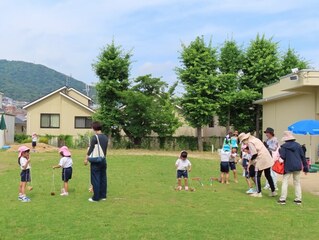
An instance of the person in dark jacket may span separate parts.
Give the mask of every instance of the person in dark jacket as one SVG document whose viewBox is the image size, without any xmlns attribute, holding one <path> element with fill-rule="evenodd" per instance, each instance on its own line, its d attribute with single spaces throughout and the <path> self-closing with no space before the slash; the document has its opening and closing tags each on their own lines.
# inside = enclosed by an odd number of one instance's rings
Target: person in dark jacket
<svg viewBox="0 0 319 240">
<path fill-rule="evenodd" d="M 99 163 L 91 163 L 91 167 L 90 171 L 91 177 L 91 183 L 93 187 L 93 193 L 94 191 L 93 197 L 88 199 L 91 202 L 96 202 L 100 200 L 106 200 L 107 196 L 107 167 L 106 158 L 105 161 L 103 161 Z M 95 144 L 98 144 L 98 139 L 104 154 L 105 157 L 106 155 L 108 143 L 108 139 L 107 136 L 102 133 L 102 127 L 100 123 L 98 122 L 93 122 L 92 125 L 93 130 L 95 134 L 91 139 L 90 142 L 90 146 L 88 150 L 87 155 L 84 161 L 84 165 L 88 165 L 88 158 L 94 150 Z"/>
<path fill-rule="evenodd" d="M 296 142 L 296 140 L 291 131 L 285 131 L 282 141 L 286 142 L 281 146 L 279 151 L 281 159 L 283 159 L 284 163 L 284 172 L 282 184 L 282 190 L 280 200 L 279 198 L 278 203 L 283 205 L 287 203 L 286 202 L 288 191 L 288 182 L 291 176 L 293 176 L 293 182 L 295 189 L 295 198 L 294 203 L 301 206 L 302 200 L 302 192 L 301 188 L 300 179 L 301 170 L 303 170 L 306 175 L 308 171 L 308 166 L 306 160 L 304 152 L 300 144 Z"/>
</svg>

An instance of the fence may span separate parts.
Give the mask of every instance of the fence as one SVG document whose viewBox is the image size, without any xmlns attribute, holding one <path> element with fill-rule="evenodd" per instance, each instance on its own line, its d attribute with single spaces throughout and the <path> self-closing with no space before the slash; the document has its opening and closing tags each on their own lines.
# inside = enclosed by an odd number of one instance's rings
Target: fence
<svg viewBox="0 0 319 240">
<path fill-rule="evenodd" d="M 143 138 L 140 148 L 144 149 L 155 150 L 167 150 L 176 151 L 185 149 L 190 150 L 198 150 L 198 145 L 196 137 L 184 136 L 177 137 L 147 137 Z M 223 137 L 212 137 L 208 138 L 203 138 L 203 143 L 204 151 L 211 151 L 213 146 L 215 150 L 221 148 L 223 141 Z M 122 137 L 118 138 L 111 139 L 111 147 L 115 149 L 130 149 L 135 147 L 129 139 L 128 137 Z"/>
</svg>

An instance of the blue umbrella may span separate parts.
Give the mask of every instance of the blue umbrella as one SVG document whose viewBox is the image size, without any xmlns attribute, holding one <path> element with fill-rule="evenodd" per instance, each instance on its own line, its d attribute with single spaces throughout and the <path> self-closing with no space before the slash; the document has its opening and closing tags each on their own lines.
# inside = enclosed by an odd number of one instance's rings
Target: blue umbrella
<svg viewBox="0 0 319 240">
<path fill-rule="evenodd" d="M 312 146 L 311 148 L 312 142 L 312 136 L 315 135 L 319 135 L 319 121 L 317 120 L 302 120 L 293 124 L 288 127 L 288 130 L 293 132 L 294 134 L 305 135 L 310 135 L 310 156 L 312 159 Z"/>
<path fill-rule="evenodd" d="M 319 135 L 319 121 L 317 120 L 302 120 L 293 124 L 288 127 L 288 130 L 291 131 L 296 134 L 303 135 Z"/>
</svg>

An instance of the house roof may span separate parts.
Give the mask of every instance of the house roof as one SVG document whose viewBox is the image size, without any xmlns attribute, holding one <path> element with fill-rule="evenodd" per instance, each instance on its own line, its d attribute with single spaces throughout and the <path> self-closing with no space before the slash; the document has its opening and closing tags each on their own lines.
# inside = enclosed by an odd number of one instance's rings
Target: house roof
<svg viewBox="0 0 319 240">
<path fill-rule="evenodd" d="M 42 97 L 41 97 L 38 99 L 24 106 L 23 109 L 26 109 L 35 104 L 42 101 L 47 98 L 65 89 L 67 89 L 67 87 L 65 86 L 63 87 L 62 87 Z"/>
<path fill-rule="evenodd" d="M 314 88 L 319 88 L 319 70 L 304 69 L 299 71 L 295 73 L 290 74 L 280 78 L 280 81 L 270 85 L 263 88 L 263 98 L 258 100 L 253 103 L 256 104 L 263 104 L 270 101 L 275 101 L 286 98 L 291 97 L 302 94 L 308 94 L 312 92 Z"/>
<path fill-rule="evenodd" d="M 87 98 L 89 100 L 93 100 L 91 98 L 77 90 L 73 88 L 70 88 L 67 90 L 72 91 L 73 91 L 85 98 Z"/>
<path fill-rule="evenodd" d="M 84 97 L 88 99 L 88 100 L 92 100 L 90 98 L 83 94 L 73 88 L 68 89 L 66 86 L 64 86 L 36 100 L 24 106 L 23 109 L 26 109 L 42 101 L 55 94 L 60 93 L 60 95 L 70 100 L 80 106 L 94 113 L 95 111 L 89 107 L 85 105 L 73 98 L 63 93 L 63 90 L 70 90 L 74 91 Z"/>
<path fill-rule="evenodd" d="M 60 95 L 66 98 L 82 107 L 93 113 L 95 112 L 94 110 L 78 101 L 75 99 L 67 95 L 62 92 L 60 92 Z"/>
<path fill-rule="evenodd" d="M 15 124 L 26 124 L 26 121 L 24 121 L 17 117 L 15 117 Z"/>
</svg>

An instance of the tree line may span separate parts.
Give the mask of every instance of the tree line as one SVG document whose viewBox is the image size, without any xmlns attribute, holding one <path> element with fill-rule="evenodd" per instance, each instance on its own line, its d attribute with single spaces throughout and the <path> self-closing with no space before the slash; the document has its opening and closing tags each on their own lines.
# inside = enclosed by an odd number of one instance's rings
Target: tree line
<svg viewBox="0 0 319 240">
<path fill-rule="evenodd" d="M 187 45 L 182 42 L 179 59 L 181 64 L 176 69 L 177 79 L 182 83 L 185 90 L 182 96 L 175 96 L 174 92 L 178 82 L 169 87 L 161 78 L 154 77 L 150 74 L 130 80 L 130 73 L 132 53 L 124 51 L 122 47 L 117 45 L 113 42 L 105 47 L 101 52 L 93 66 L 99 80 L 96 86 L 99 109 L 94 117 L 103 123 L 106 132 L 110 133 L 114 137 L 119 137 L 122 130 L 126 134 L 135 146 L 139 146 L 143 137 L 156 133 L 160 137 L 171 136 L 181 124 L 176 113 L 176 106 L 180 106 L 181 113 L 189 125 L 197 129 L 198 145 L 199 150 L 203 150 L 203 145 L 201 133 L 203 127 L 211 123 L 213 116 L 219 116 L 219 126 L 225 126 L 228 130 L 231 126 L 241 131 L 259 131 L 261 119 L 261 107 L 252 103 L 261 98 L 263 87 L 278 81 L 279 77 L 291 73 L 292 68 L 304 69 L 309 68 L 309 63 L 297 54 L 295 50 L 290 47 L 282 54 L 279 48 L 279 44 L 271 38 L 267 38 L 263 35 L 257 35 L 255 39 L 251 40 L 246 48 L 241 47 L 234 39 L 227 40 L 219 47 L 214 47 L 211 40 L 207 42 L 203 36 L 197 38 Z"/>
</svg>

